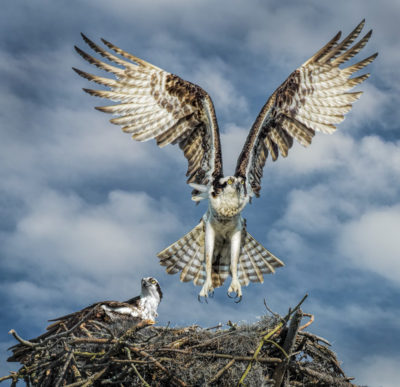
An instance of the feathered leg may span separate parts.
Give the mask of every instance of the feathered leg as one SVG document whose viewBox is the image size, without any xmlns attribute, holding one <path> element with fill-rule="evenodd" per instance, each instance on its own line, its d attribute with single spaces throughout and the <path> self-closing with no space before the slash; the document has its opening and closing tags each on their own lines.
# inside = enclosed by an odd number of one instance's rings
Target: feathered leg
<svg viewBox="0 0 400 387">
<path fill-rule="evenodd" d="M 207 298 L 209 293 L 214 291 L 212 284 L 212 262 L 214 250 L 215 240 L 215 232 L 212 226 L 209 222 L 206 222 L 205 229 L 205 249 L 206 273 L 206 278 L 202 289 L 199 294 L 199 300 L 201 296 Z"/>
<path fill-rule="evenodd" d="M 231 297 L 229 293 L 237 293 L 235 298 L 239 298 L 237 302 L 240 302 L 242 298 L 242 294 L 241 287 L 238 277 L 237 268 L 241 249 L 241 245 L 242 229 L 240 228 L 233 233 L 231 239 L 231 262 L 230 267 L 232 279 L 230 286 L 228 290 L 228 296 Z"/>
</svg>

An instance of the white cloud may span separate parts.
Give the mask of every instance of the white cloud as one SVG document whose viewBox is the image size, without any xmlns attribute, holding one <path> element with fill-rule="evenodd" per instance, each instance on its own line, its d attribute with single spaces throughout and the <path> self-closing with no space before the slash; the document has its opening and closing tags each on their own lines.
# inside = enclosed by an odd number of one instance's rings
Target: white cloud
<svg viewBox="0 0 400 387">
<path fill-rule="evenodd" d="M 338 221 L 337 217 L 340 213 L 340 209 L 334 196 L 327 186 L 315 186 L 309 190 L 305 191 L 301 190 L 294 190 L 290 192 L 286 213 L 281 222 L 293 230 L 299 230 L 300 233 L 318 234 L 323 233 L 329 233 L 338 226 Z"/>
<path fill-rule="evenodd" d="M 342 226 L 339 235 L 338 244 L 340 252 L 346 257 L 350 259 L 361 269 L 365 268 L 381 275 L 391 280 L 400 285 L 400 246 L 399 241 L 400 219 L 400 204 L 395 206 L 372 209 L 363 214 L 360 218 L 349 222 Z"/>
<path fill-rule="evenodd" d="M 397 92 L 384 91 L 376 87 L 369 79 L 356 88 L 351 90 L 351 92 L 359 91 L 363 92 L 362 96 L 355 102 L 351 111 L 346 115 L 345 120 L 339 127 L 340 128 L 344 126 L 346 131 L 355 134 L 363 131 L 364 127 L 369 125 L 379 117 L 383 117 L 385 114 L 388 107 L 392 103 L 391 101 L 398 99 Z M 379 69 L 371 70 L 370 66 L 355 74 L 357 76 L 371 71 L 374 77 L 376 70 L 379 75 Z M 386 125 L 391 126 L 397 124 L 394 122 L 386 122 Z"/>
<path fill-rule="evenodd" d="M 357 384 L 363 385 L 367 385 L 371 387 L 396 387 L 399 385 L 400 375 L 400 370 L 398 365 L 400 364 L 400 357 L 396 356 L 381 356 L 373 354 L 364 358 L 359 362 L 355 362 L 354 372 L 357 376 Z"/>
<path fill-rule="evenodd" d="M 277 234 L 288 235 L 296 235 L 295 239 L 289 237 L 287 242 L 293 251 L 289 256 L 295 256 L 299 236 L 323 238 L 335 246 L 330 253 L 347 266 L 350 264 L 359 269 L 366 269 L 397 282 L 400 277 L 400 267 L 397 263 L 400 252 L 397 235 L 400 228 L 400 219 L 398 202 L 400 174 L 400 144 L 385 141 L 375 136 L 367 136 L 358 141 L 338 133 L 319 142 L 303 152 L 299 150 L 290 155 L 285 166 L 285 161 L 272 172 L 279 182 L 278 187 L 287 186 L 288 192 L 283 216 L 275 224 L 269 236 L 275 239 Z M 314 153 L 314 146 L 321 148 Z M 278 237 L 282 244 L 286 245 L 285 241 Z"/>
<path fill-rule="evenodd" d="M 83 274 L 90 274 L 103 279 L 110 275 L 121 274 L 133 265 L 138 272 L 149 264 L 149 258 L 161 248 L 165 233 L 164 224 L 168 223 L 171 233 L 178 225 L 176 218 L 157 201 L 142 193 L 111 192 L 106 203 L 96 205 L 83 202 L 80 198 L 74 195 L 63 195 L 49 190 L 38 198 L 32 198 L 31 207 L 27 215 L 18 222 L 16 231 L 7 244 L 8 251 L 19 258 L 19 264 L 26 261 L 41 265 L 46 273 L 58 268 Z"/>
<path fill-rule="evenodd" d="M 302 182 L 312 186 L 307 189 L 297 190 L 291 194 L 291 200 L 304 193 L 308 196 L 311 190 L 315 190 L 319 185 L 321 200 L 330 198 L 335 197 L 328 205 L 337 207 L 339 201 L 353 202 L 359 206 L 366 203 L 372 199 L 383 198 L 395 198 L 398 191 L 398 186 L 396 182 L 400 177 L 400 143 L 386 141 L 376 136 L 366 136 L 358 140 L 337 132 L 331 136 L 320 135 L 308 149 L 294 148 L 287 159 L 280 160 L 270 169 L 274 179 L 284 182 L 291 183 L 291 181 Z M 315 183 L 313 179 L 317 176 L 321 180 Z M 358 200 L 362 198 L 362 203 Z"/>
<path fill-rule="evenodd" d="M 246 100 L 235 88 L 231 81 L 227 78 L 228 68 L 227 64 L 218 59 L 214 60 L 202 61 L 197 64 L 193 77 L 194 80 L 199 79 L 201 82 L 202 88 L 213 98 L 217 111 L 221 111 L 225 113 L 230 112 L 240 111 L 241 115 L 246 115 L 248 110 Z"/>
<path fill-rule="evenodd" d="M 244 129 L 234 124 L 230 123 L 224 127 L 225 130 L 221 133 L 222 155 L 223 155 L 224 171 L 225 175 L 233 175 L 235 171 L 237 160 L 244 145 L 248 133 L 248 129 Z"/>
</svg>

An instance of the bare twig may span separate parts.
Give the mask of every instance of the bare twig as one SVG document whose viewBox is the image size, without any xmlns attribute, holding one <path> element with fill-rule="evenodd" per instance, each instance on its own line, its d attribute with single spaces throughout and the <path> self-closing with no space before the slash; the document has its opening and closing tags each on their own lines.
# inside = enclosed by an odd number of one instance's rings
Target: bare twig
<svg viewBox="0 0 400 387">
<path fill-rule="evenodd" d="M 72 344 L 87 343 L 108 344 L 112 344 L 117 342 L 118 341 L 116 339 L 94 338 L 79 337 L 81 338 L 76 338 L 71 341 Z"/>
<path fill-rule="evenodd" d="M 214 337 L 208 340 L 206 340 L 199 344 L 188 347 L 188 348 L 192 349 L 207 346 L 211 343 L 217 340 L 236 333 L 233 331 L 230 330 L 230 331 Z"/>
<path fill-rule="evenodd" d="M 97 380 L 107 371 L 108 367 L 108 366 L 98 372 L 94 374 L 88 378 L 82 381 L 80 381 L 70 384 L 69 384 L 64 387 L 79 387 L 79 386 L 83 387 L 87 387 L 93 384 L 93 382 Z"/>
<path fill-rule="evenodd" d="M 60 371 L 55 384 L 55 387 L 57 387 L 61 386 L 62 381 L 63 383 L 64 376 L 69 366 L 72 359 L 73 353 L 74 352 L 69 352 L 67 356 L 64 364 Z"/>
<path fill-rule="evenodd" d="M 347 379 L 348 378 L 339 378 L 333 377 L 324 373 L 322 373 L 304 366 L 298 365 L 297 366 L 300 370 L 313 377 L 317 378 L 320 382 L 324 382 L 328 384 L 329 385 L 340 387 L 348 387 L 351 385 Z"/>
<path fill-rule="evenodd" d="M 244 381 L 244 380 L 251 369 L 253 363 L 257 358 L 257 357 L 263 346 L 265 341 L 269 339 L 280 330 L 283 326 L 289 319 L 293 313 L 297 311 L 308 296 L 308 294 L 306 294 L 296 306 L 293 310 L 289 308 L 289 311 L 287 315 L 278 323 L 274 329 L 266 333 L 266 335 L 264 336 L 259 344 L 258 348 L 256 350 L 252 359 L 249 363 L 246 369 L 242 375 L 238 383 L 238 386 L 242 385 Z"/>
<path fill-rule="evenodd" d="M 17 333 L 14 329 L 11 329 L 8 333 L 12 335 L 15 339 L 25 346 L 34 347 L 40 345 L 37 343 L 33 343 L 27 340 L 22 339 Z"/>
<path fill-rule="evenodd" d="M 235 359 L 232 359 L 222 368 L 218 371 L 216 375 L 211 379 L 210 380 L 208 383 L 211 383 L 209 384 L 216 382 L 231 366 L 235 363 Z"/>
<path fill-rule="evenodd" d="M 210 352 L 195 352 L 187 350 L 183 350 L 171 348 L 161 348 L 156 351 L 174 352 L 195 357 L 210 357 L 230 359 L 234 359 L 237 361 L 250 361 L 254 358 L 250 356 L 237 356 L 229 354 L 218 353 Z M 278 363 L 282 361 L 280 358 L 266 357 L 260 357 L 256 359 L 258 362 L 271 363 Z"/>
<path fill-rule="evenodd" d="M 145 387 L 150 387 L 150 386 L 145 380 L 139 372 L 134 364 L 134 363 L 129 364 L 134 371 L 142 383 Z M 125 347 L 126 352 L 127 354 L 128 360 L 132 361 L 131 353 L 129 348 Z"/>
<path fill-rule="evenodd" d="M 113 332 L 107 325 L 102 323 L 98 321 L 93 320 L 91 323 L 107 331 L 114 340 L 115 338 L 115 336 Z"/>
<path fill-rule="evenodd" d="M 315 341 L 320 341 L 330 346 L 332 345 L 329 341 L 321 337 L 316 335 L 309 332 L 300 331 L 299 333 L 298 331 L 298 335 L 303 336 L 305 336 Z"/>
<path fill-rule="evenodd" d="M 70 329 L 66 331 L 50 336 L 46 338 L 42 341 L 39 343 L 42 345 L 46 343 L 51 340 L 58 339 L 64 337 L 73 332 L 93 314 L 93 309 L 92 309 L 78 322 Z M 57 344 L 57 341 L 54 343 Z"/>
<path fill-rule="evenodd" d="M 175 380 L 180 386 L 184 387 L 188 386 L 182 380 L 175 376 L 170 374 L 170 372 L 156 360 L 156 359 L 146 352 L 137 348 L 133 347 L 129 347 L 130 350 L 135 352 L 139 354 L 139 355 L 152 360 L 156 366 L 164 372 L 171 376 L 171 378 Z"/>
<path fill-rule="evenodd" d="M 310 317 L 310 320 L 305 324 L 299 328 L 299 331 L 302 331 L 309 326 L 314 322 L 314 315 L 313 315 L 309 313 L 303 313 L 303 316 Z"/>
<path fill-rule="evenodd" d="M 207 330 L 219 329 L 224 325 L 221 323 L 219 323 L 215 326 L 214 326 L 204 329 Z"/>
<path fill-rule="evenodd" d="M 296 339 L 297 334 L 301 321 L 303 315 L 301 310 L 297 309 L 295 314 L 292 319 L 287 333 L 283 347 L 284 350 L 288 355 L 281 364 L 277 366 L 273 374 L 273 378 L 275 382 L 275 387 L 280 387 L 282 383 L 286 370 L 289 364 L 289 356 L 291 355 Z"/>
<path fill-rule="evenodd" d="M 72 371 L 74 375 L 74 377 L 77 381 L 81 381 L 82 380 L 82 376 L 78 368 L 76 360 L 73 354 L 72 356 L 72 360 L 71 360 L 73 364 L 71 366 Z"/>
<path fill-rule="evenodd" d="M 265 298 L 264 301 L 264 305 L 268 312 L 272 313 L 270 314 L 272 315 L 276 318 L 280 318 L 279 314 L 278 314 L 271 310 L 269 306 L 267 305 L 266 300 Z"/>
</svg>

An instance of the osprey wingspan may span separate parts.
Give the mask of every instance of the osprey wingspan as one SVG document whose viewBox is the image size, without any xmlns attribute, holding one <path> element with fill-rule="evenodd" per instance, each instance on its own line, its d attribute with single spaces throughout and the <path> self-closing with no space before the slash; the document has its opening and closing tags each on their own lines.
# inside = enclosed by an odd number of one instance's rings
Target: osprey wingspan
<svg viewBox="0 0 400 387">
<path fill-rule="evenodd" d="M 364 19 L 347 37 L 340 41 L 340 32 L 312 57 L 290 75 L 287 79 L 271 96 L 260 112 L 250 131 L 238 160 L 234 176 L 223 177 L 221 147 L 218 126 L 212 101 L 208 94 L 201 88 L 140 59 L 103 40 L 104 44 L 118 56 L 104 49 L 82 35 L 86 43 L 98 54 L 123 68 L 108 64 L 76 48 L 77 52 L 87 61 L 114 75 L 116 79 L 104 78 L 74 69 L 82 77 L 108 87 L 109 90 L 84 89 L 88 94 L 118 102 L 114 105 L 98 107 L 101 111 L 118 115 L 110 121 L 120 126 L 137 141 L 146 141 L 154 138 L 160 147 L 170 144 L 178 144 L 188 161 L 187 182 L 193 187 L 192 196 L 193 201 L 208 200 L 208 208 L 201 221 L 193 230 L 158 254 L 161 264 L 166 266 L 168 273 L 173 274 L 181 271 L 181 281 L 191 281 L 202 286 L 199 296 L 207 297 L 215 288 L 221 286 L 229 275 L 233 277 L 227 293 L 235 293 L 240 300 L 242 295 L 241 286 L 252 282 L 262 282 L 264 274 L 271 273 L 284 264 L 248 234 L 241 212 L 253 196 L 259 196 L 264 166 L 268 155 L 275 161 L 280 153 L 285 158 L 295 139 L 304 146 L 310 145 L 315 132 L 332 133 L 362 93 L 349 90 L 365 80 L 370 74 L 349 78 L 353 74 L 376 59 L 377 53 L 342 70 L 338 66 L 349 60 L 363 48 L 371 36 L 372 30 L 354 44 L 364 25 Z"/>
</svg>

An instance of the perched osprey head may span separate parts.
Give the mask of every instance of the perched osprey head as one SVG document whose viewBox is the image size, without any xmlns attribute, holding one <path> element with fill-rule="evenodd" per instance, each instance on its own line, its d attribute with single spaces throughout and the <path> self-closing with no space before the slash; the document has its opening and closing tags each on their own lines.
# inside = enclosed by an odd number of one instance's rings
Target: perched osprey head
<svg viewBox="0 0 400 387">
<path fill-rule="evenodd" d="M 158 282 L 155 278 L 151 277 L 143 277 L 141 281 L 141 297 L 153 297 L 160 300 L 158 301 L 160 302 L 163 296 L 160 286 Z"/>
</svg>

